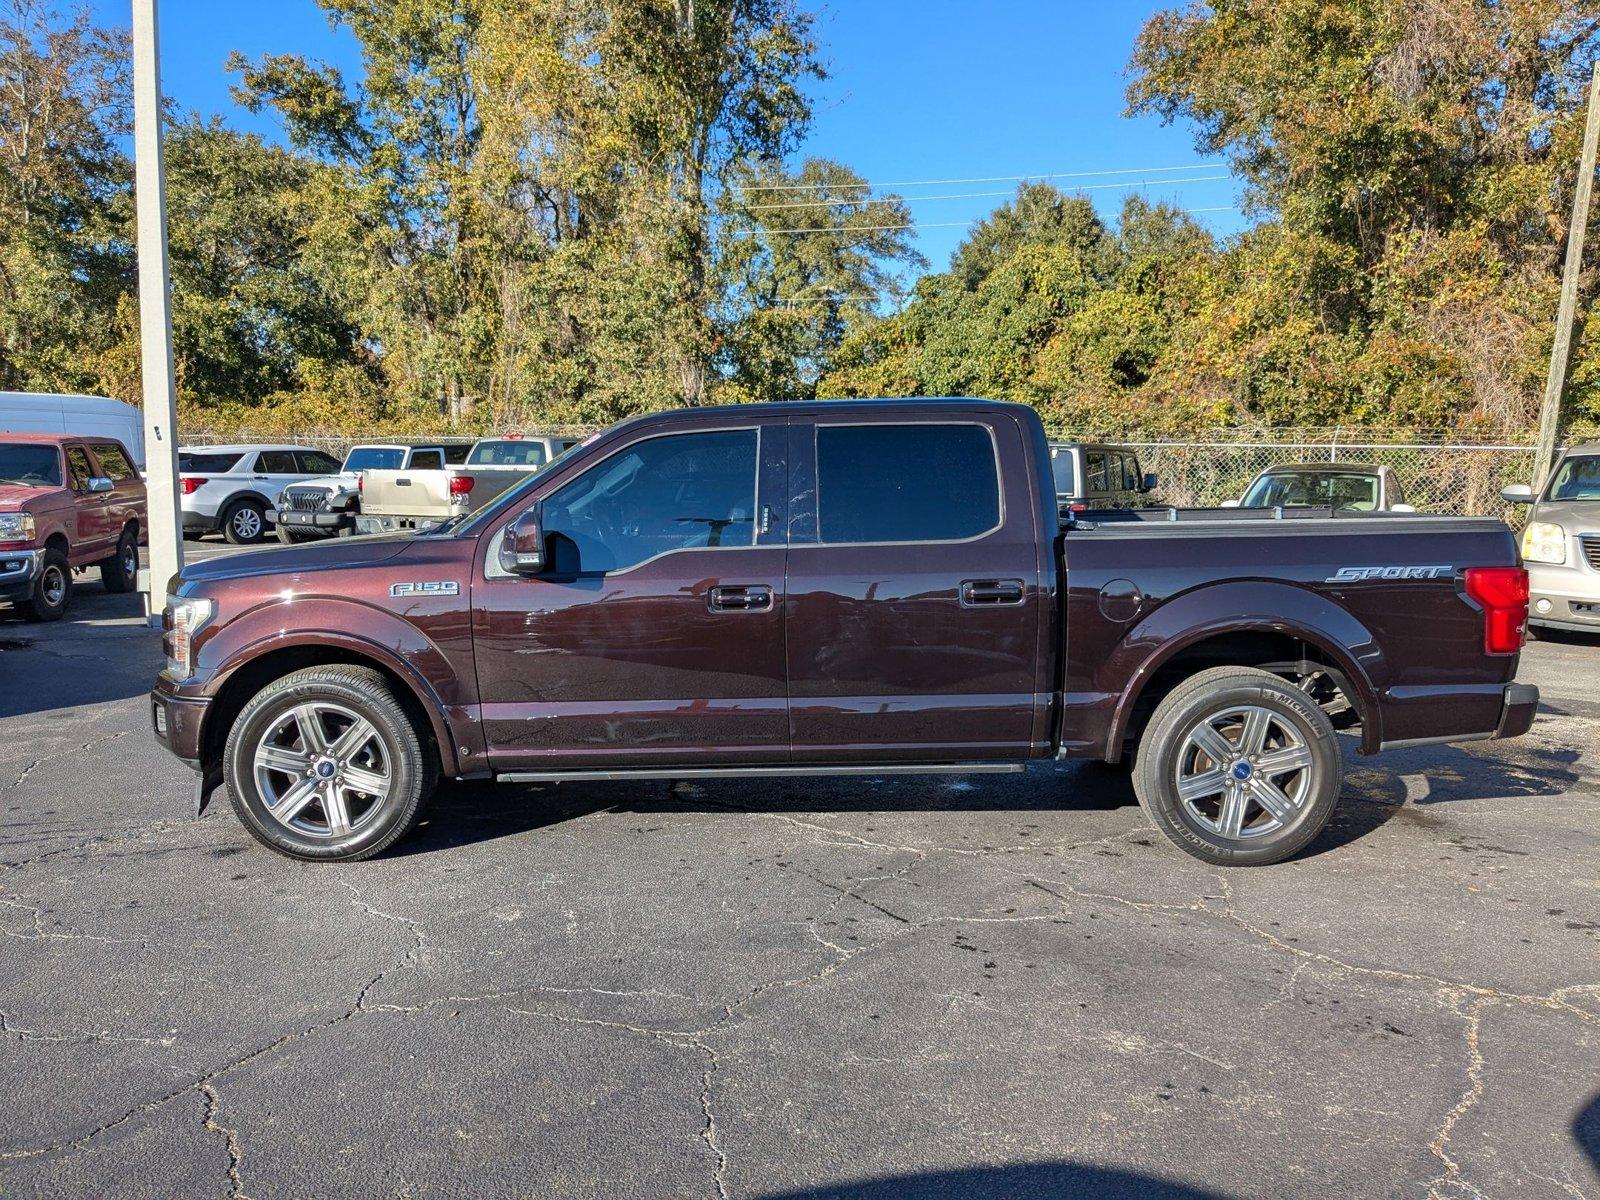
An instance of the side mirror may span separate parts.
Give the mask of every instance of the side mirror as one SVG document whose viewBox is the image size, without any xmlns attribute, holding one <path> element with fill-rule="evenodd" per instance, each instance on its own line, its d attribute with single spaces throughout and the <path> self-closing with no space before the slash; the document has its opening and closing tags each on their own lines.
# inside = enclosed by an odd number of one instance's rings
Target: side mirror
<svg viewBox="0 0 1600 1200">
<path fill-rule="evenodd" d="M 91 476 L 88 481 L 88 492 L 92 494 L 105 493 L 114 490 L 114 481 L 108 477 L 100 476 Z"/>
<path fill-rule="evenodd" d="M 540 511 L 535 507 L 524 512 L 505 528 L 498 554 L 500 567 L 509 574 L 527 576 L 538 575 L 545 567 L 545 542 Z"/>
<path fill-rule="evenodd" d="M 1155 490 L 1158 485 L 1158 474 L 1151 472 L 1143 475 L 1142 488 L 1143 492 L 1149 492 Z"/>
<path fill-rule="evenodd" d="M 1533 502 L 1533 493 L 1531 487 L 1526 484 L 1513 484 L 1503 488 L 1500 494 L 1506 502 L 1514 504 L 1529 504 Z"/>
<path fill-rule="evenodd" d="M 1238 508 L 1241 506 L 1241 502 L 1235 498 L 1221 501 L 1220 507 L 1225 508 Z"/>
</svg>

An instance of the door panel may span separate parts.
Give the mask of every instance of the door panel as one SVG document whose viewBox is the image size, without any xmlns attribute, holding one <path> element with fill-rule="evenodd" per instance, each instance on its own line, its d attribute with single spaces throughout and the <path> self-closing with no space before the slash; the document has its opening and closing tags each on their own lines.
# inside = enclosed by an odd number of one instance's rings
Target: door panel
<svg viewBox="0 0 1600 1200">
<path fill-rule="evenodd" d="M 937 761 L 1026 758 L 1033 750 L 1041 604 L 1033 494 L 1027 477 L 1001 476 L 998 527 L 948 541 L 859 544 L 828 543 L 827 537 L 872 538 L 870 514 L 883 504 L 871 494 L 878 483 L 901 499 L 932 507 L 972 489 L 968 463 L 945 459 L 922 463 L 929 481 L 896 481 L 891 455 L 875 453 L 876 469 L 846 473 L 860 484 L 850 493 L 850 515 L 830 506 L 830 476 L 826 464 L 818 472 L 814 430 L 797 424 L 790 431 L 796 482 L 787 585 L 791 728 L 795 761 Z M 1024 462 L 1022 431 L 1007 417 L 963 417 L 933 424 L 977 426 L 1004 447 L 1003 462 Z M 825 438 L 830 425 L 848 424 L 820 421 L 815 430 Z"/>
<path fill-rule="evenodd" d="M 492 561 L 499 538 L 484 538 L 490 565 L 479 569 L 473 591 L 474 642 L 486 743 L 495 769 L 786 762 L 789 738 L 784 649 L 784 499 L 787 487 L 786 425 L 749 423 L 738 430 L 749 436 L 752 479 L 744 494 L 733 495 L 716 472 L 655 446 L 641 450 L 636 479 L 655 481 L 647 491 L 628 484 L 628 455 L 643 444 L 726 432 L 689 433 L 628 443 L 540 500 L 546 517 L 548 574 L 530 578 L 496 577 Z M 702 459 L 712 465 L 744 452 L 731 442 Z"/>
<path fill-rule="evenodd" d="M 102 496 L 88 491 L 88 481 L 98 469 L 82 444 L 73 443 L 65 448 L 69 485 L 74 494 L 74 535 L 70 547 L 70 560 L 75 566 L 94 561 L 108 553 L 107 536 L 109 522 Z"/>
</svg>

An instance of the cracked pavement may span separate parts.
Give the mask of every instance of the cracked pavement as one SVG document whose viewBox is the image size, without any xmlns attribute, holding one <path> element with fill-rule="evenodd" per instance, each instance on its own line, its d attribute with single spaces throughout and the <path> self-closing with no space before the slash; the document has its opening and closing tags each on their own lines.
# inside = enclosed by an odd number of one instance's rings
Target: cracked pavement
<svg viewBox="0 0 1600 1200">
<path fill-rule="evenodd" d="M 380 860 L 346 866 L 299 865 L 254 843 L 221 797 L 191 820 L 193 778 L 149 738 L 144 694 L 160 662 L 159 639 L 136 620 L 136 601 L 86 584 L 70 622 L 38 628 L 0 617 L 0 1195 L 805 1197 L 974 1195 L 1600 1197 L 1600 646 L 1575 639 L 1530 646 L 1520 676 L 1541 685 L 1546 705 L 1529 738 L 1350 759 L 1344 805 L 1313 850 L 1282 867 L 1217 872 L 1168 848 L 1144 823 L 1123 775 L 1092 764 L 1042 765 L 1019 777 L 445 787 L 419 833 Z"/>
</svg>

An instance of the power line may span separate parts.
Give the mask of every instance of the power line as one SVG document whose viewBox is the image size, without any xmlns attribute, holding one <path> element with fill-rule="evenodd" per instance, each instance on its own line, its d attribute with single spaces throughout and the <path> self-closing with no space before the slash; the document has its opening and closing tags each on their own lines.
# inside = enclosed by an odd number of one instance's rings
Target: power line
<svg viewBox="0 0 1600 1200">
<path fill-rule="evenodd" d="M 1226 162 L 1205 162 L 1181 165 L 1003 176 L 935 179 L 882 182 L 797 184 L 785 183 L 733 185 L 734 190 L 746 192 L 769 190 L 828 190 L 832 189 L 881 190 L 887 188 L 957 185 L 1035 180 L 1101 177 L 1115 175 L 1166 173 L 1225 167 Z"/>
<path fill-rule="evenodd" d="M 821 233 L 849 235 L 865 232 L 910 230 L 921 229 L 967 227 L 984 218 L 974 218 L 966 221 L 938 222 L 916 222 L 893 225 L 861 226 L 836 226 L 795 229 L 772 228 L 764 231 L 773 234 L 787 234 L 791 235 Z M 1232 205 L 1179 209 L 1175 210 L 1189 215 L 1237 211 L 1237 206 Z"/>
<path fill-rule="evenodd" d="M 906 203 L 1000 197 L 1013 194 L 1008 190 L 960 193 L 872 199 L 850 198 L 822 201 L 805 201 L 745 206 L 744 211 L 753 212 L 785 209 L 831 207 L 842 204 L 861 203 L 872 204 L 889 203 L 895 200 Z M 1129 190 L 1148 185 L 1174 185 L 1229 180 L 1234 177 L 1227 174 L 1191 176 L 1181 178 L 1155 179 L 1147 178 L 1126 182 L 1084 185 L 1074 190 L 1081 191 L 1117 189 Z"/>
</svg>

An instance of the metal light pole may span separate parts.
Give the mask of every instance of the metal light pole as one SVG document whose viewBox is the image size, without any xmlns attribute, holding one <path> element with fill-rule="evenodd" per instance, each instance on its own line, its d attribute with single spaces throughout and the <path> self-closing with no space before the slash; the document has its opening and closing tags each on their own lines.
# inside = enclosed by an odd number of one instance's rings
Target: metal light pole
<svg viewBox="0 0 1600 1200">
<path fill-rule="evenodd" d="M 143 405 L 148 515 L 149 567 L 141 580 L 148 618 L 153 624 L 159 620 L 169 579 L 183 567 L 176 436 L 176 409 L 162 139 L 157 0 L 132 0 L 135 179 Z"/>
</svg>

